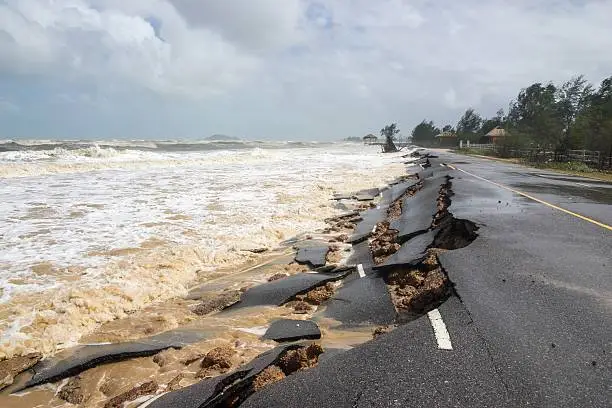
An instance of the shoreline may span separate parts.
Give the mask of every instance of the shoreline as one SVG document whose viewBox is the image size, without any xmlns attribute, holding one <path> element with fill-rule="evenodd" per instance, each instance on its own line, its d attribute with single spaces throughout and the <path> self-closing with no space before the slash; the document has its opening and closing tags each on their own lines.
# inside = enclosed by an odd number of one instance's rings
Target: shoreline
<svg viewBox="0 0 612 408">
<path fill-rule="evenodd" d="M 81 337 L 76 345 L 85 343 L 96 344 L 115 342 L 130 341 L 157 335 L 166 331 L 192 325 L 197 318 L 192 311 L 197 301 L 187 296 L 162 300 L 130 313 L 122 319 L 115 319 L 102 324 L 92 332 Z M 293 260 L 287 258 L 291 253 L 279 253 L 276 249 L 263 254 L 257 254 L 238 266 L 234 265 L 223 267 L 228 271 L 218 270 L 201 282 L 193 281 L 191 287 L 186 289 L 187 294 L 192 293 L 197 287 L 209 286 L 208 294 L 222 293 L 230 289 L 234 290 L 265 283 L 267 279 L 279 274 L 293 275 L 305 271 L 296 266 L 292 266 Z M 232 339 L 235 345 L 241 342 L 240 347 L 250 350 L 240 352 L 244 364 L 260 352 L 271 347 L 271 343 L 261 342 L 255 334 L 235 328 L 239 320 L 224 329 L 225 333 L 221 338 Z M 272 310 L 265 308 L 257 314 L 244 317 L 250 325 L 264 323 L 280 317 L 292 317 L 303 319 L 312 315 L 293 311 L 282 306 Z M 352 333 L 342 334 L 343 330 L 338 330 L 329 338 L 332 345 L 346 347 L 357 338 L 360 343 L 372 337 L 370 332 L 359 334 Z M 200 354 L 220 341 L 207 340 L 199 344 L 195 344 L 191 348 L 187 347 L 177 352 Z M 338 242 L 338 233 L 351 231 L 344 230 L 326 234 L 311 233 L 304 242 L 319 238 L 333 239 L 337 254 L 342 244 Z M 58 402 L 57 397 L 53 397 L 46 391 L 36 389 L 28 393 L 44 400 L 43 394 Z M 206 328 L 212 333 L 218 333 L 226 323 L 215 321 Z M 85 406 L 99 406 L 107 396 L 92 396 L 91 404 Z M 339 215 L 344 209 L 345 205 L 337 205 L 332 214 Z M 335 323 L 329 322 L 321 324 L 321 330 L 325 332 Z M 335 257 L 337 262 L 345 258 L 349 253 Z M 66 348 L 60 354 L 70 355 L 71 348 Z M 103 366 L 89 370 L 104 372 Z M 135 373 L 142 369 L 136 363 Z M 115 364 L 126 366 L 128 362 Z M 53 360 L 52 353 L 46 358 Z M 360 205 L 360 201 L 355 201 L 356 206 Z M 19 397 L 24 401 L 30 398 Z M 0 402 L 5 394 L 1 393 Z M 236 279 L 244 276 L 241 281 Z M 91 384 L 83 387 L 93 387 Z M 262 270 L 268 271 L 262 274 Z"/>
</svg>

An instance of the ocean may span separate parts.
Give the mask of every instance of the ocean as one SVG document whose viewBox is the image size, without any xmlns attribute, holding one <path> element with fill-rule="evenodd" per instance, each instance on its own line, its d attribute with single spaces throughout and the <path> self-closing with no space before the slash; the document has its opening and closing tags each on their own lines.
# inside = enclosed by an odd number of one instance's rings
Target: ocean
<svg viewBox="0 0 612 408">
<path fill-rule="evenodd" d="M 400 155 L 382 155 L 377 147 L 351 143 L 212 141 L 39 141 L 0 141 L 0 359 L 37 350 L 47 355 L 79 343 L 80 338 L 106 322 L 121 318 L 152 304 L 184 295 L 195 283 L 204 281 L 218 271 L 251 262 L 261 256 L 248 250 L 277 247 L 284 239 L 325 228 L 323 219 L 343 211 L 330 199 L 335 192 L 349 192 L 382 185 L 405 172 Z"/>
</svg>

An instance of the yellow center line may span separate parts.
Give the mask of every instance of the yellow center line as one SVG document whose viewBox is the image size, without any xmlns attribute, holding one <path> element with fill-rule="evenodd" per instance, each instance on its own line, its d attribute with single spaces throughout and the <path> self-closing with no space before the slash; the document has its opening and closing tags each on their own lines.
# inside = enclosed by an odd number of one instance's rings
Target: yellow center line
<svg viewBox="0 0 612 408">
<path fill-rule="evenodd" d="M 612 231 L 612 226 L 603 223 L 555 205 L 520 191 L 513 189 L 509 187 L 484 178 L 471 173 L 461 169 L 448 165 L 451 169 L 460 171 L 464 173 L 509 191 L 547 206 L 557 210 L 573 216 L 583 220 L 594 224 L 605 229 Z"/>
</svg>

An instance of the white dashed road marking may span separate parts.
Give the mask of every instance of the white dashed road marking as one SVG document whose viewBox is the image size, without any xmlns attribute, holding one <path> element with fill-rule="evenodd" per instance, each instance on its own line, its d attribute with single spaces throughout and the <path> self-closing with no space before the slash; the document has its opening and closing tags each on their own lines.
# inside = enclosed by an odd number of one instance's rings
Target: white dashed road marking
<svg viewBox="0 0 612 408">
<path fill-rule="evenodd" d="M 428 313 L 428 316 L 432 325 L 439 349 L 448 350 L 453 350 L 452 345 L 449 333 L 448 332 L 446 326 L 438 309 L 434 309 Z"/>
<path fill-rule="evenodd" d="M 366 276 L 364 271 L 362 263 L 357 265 L 357 270 L 360 277 L 360 278 L 364 278 Z"/>
</svg>

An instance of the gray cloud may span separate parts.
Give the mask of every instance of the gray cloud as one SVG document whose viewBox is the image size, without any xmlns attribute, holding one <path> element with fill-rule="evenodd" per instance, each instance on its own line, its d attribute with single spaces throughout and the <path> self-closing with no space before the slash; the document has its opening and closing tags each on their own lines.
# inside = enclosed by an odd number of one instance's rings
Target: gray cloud
<svg viewBox="0 0 612 408">
<path fill-rule="evenodd" d="M 310 138 L 341 137 L 379 129 L 386 121 L 399 121 L 405 132 L 425 117 L 444 123 L 456 121 L 462 110 L 471 105 L 488 116 L 507 104 L 520 88 L 536 81 L 562 81 L 581 73 L 595 83 L 612 74 L 612 24 L 612 1 L 522 0 L 461 1 L 344 0 L 223 0 L 212 1 L 182 0 L 7 0 L 0 8 L 0 76 L 34 75 L 52 82 L 60 78 L 67 87 L 94 89 L 106 95 L 91 97 L 108 101 L 118 110 L 130 110 L 125 102 L 139 103 L 140 87 L 155 92 L 133 115 L 169 113 L 168 105 L 181 107 L 180 121 L 168 120 L 158 126 L 168 133 L 193 134 L 193 130 L 234 132 L 253 137 Z M 62 94 L 81 94 L 80 89 L 67 89 Z"/>
</svg>

